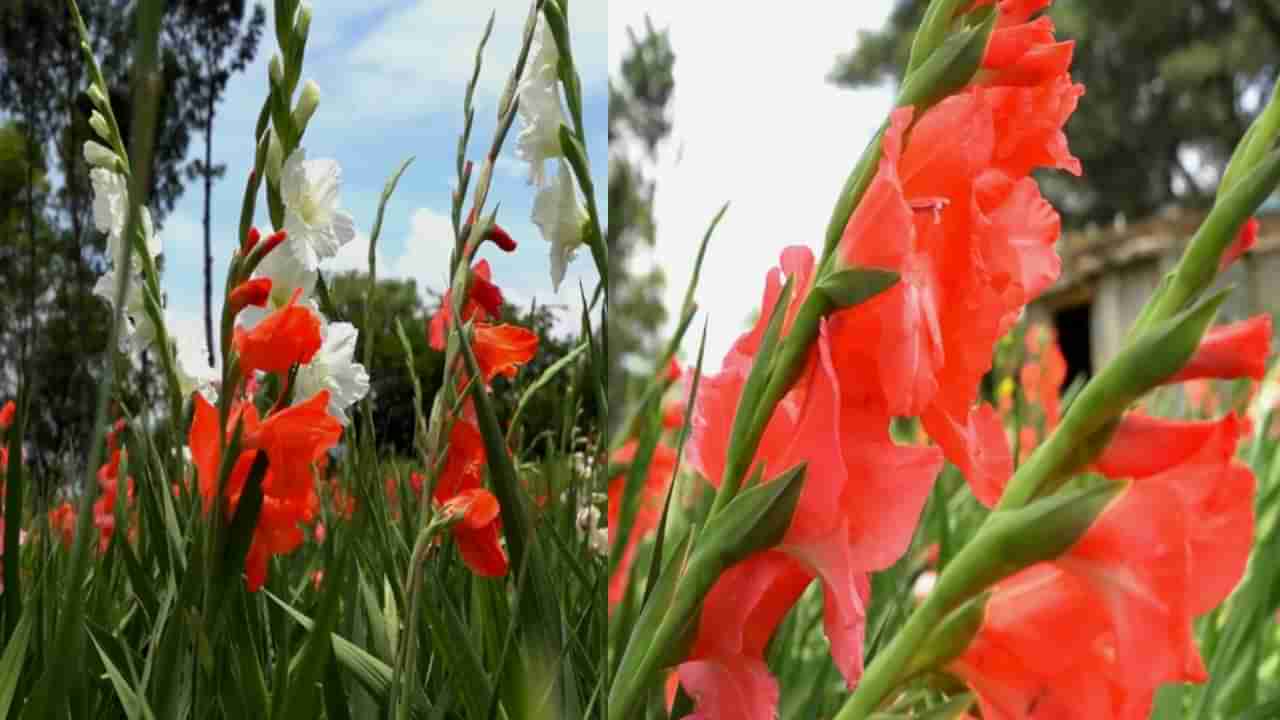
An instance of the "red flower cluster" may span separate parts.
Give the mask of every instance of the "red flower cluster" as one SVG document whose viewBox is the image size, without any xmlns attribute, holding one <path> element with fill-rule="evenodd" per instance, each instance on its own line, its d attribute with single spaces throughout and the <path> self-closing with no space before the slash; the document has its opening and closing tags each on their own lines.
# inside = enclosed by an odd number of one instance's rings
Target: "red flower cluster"
<svg viewBox="0 0 1280 720">
<path fill-rule="evenodd" d="M 195 411 L 188 439 L 206 512 L 210 509 L 218 492 L 223 438 L 229 444 L 237 424 L 242 425 L 241 449 L 223 489 L 228 519 L 234 515 L 251 468 L 260 451 L 265 454 L 269 465 L 261 483 L 263 501 L 246 561 L 247 589 L 257 591 L 266 579 L 269 556 L 293 551 L 305 539 L 300 525 L 314 520 L 319 507 L 315 478 L 328 450 L 336 445 L 343 428 L 328 412 L 329 390 L 322 390 L 305 402 L 274 411 L 262 420 L 249 394 L 232 402 L 226 427 L 220 425 L 219 411 L 199 393 L 194 394 Z M 237 327 L 233 341 L 242 372 L 251 379 L 255 370 L 283 374 L 294 365 L 309 362 L 321 345 L 320 320 L 311 309 L 297 305 L 297 292 L 287 306 L 271 314 L 250 330 Z"/>
<path fill-rule="evenodd" d="M 93 522 L 99 533 L 98 551 L 103 554 L 107 551 L 116 526 L 115 508 L 119 483 L 119 468 L 122 456 L 122 450 L 119 446 L 119 435 L 127 426 L 122 418 L 115 425 L 107 436 L 108 462 L 99 469 L 97 477 L 102 492 L 93 505 Z M 131 505 L 134 497 L 134 482 L 132 477 L 128 477 L 126 483 L 126 506 Z"/>
<path fill-rule="evenodd" d="M 1029 18 L 1049 2 L 1000 2 L 999 20 L 975 83 L 920 114 L 908 106 L 891 114 L 878 171 L 848 223 L 836 252 L 837 266 L 893 270 L 901 280 L 866 303 L 832 313 L 825 321 L 801 377 L 773 413 L 755 456 L 768 478 L 804 461 L 809 468 L 792 524 L 778 547 L 745 560 L 721 576 L 705 600 L 694 646 L 677 674 L 695 702 L 697 718 L 771 718 L 779 695 L 762 656 L 776 626 L 814 578 L 822 581 L 826 632 L 838 667 L 851 685 L 861 674 L 865 609 L 870 593 L 869 573 L 890 566 L 905 550 L 944 454 L 970 478 L 1007 478 L 1013 469 L 1008 444 L 994 407 L 974 407 L 979 381 L 991 366 L 993 346 L 1015 323 L 1023 307 L 1053 282 L 1061 268 L 1053 247 L 1060 233 L 1060 220 L 1029 175 L 1034 168 L 1061 168 L 1079 174 L 1079 162 L 1068 152 L 1062 127 L 1084 90 L 1067 75 L 1072 44 L 1053 42 L 1051 22 Z M 734 413 L 785 275 L 794 276 L 796 292 L 783 334 L 815 281 L 814 258 L 806 248 L 788 248 L 769 277 L 759 323 L 734 345 L 717 376 L 705 378 L 697 400 L 690 453 L 693 466 L 716 485 L 721 481 Z M 940 449 L 897 445 L 888 434 L 892 416 L 918 415 Z"/>
</svg>

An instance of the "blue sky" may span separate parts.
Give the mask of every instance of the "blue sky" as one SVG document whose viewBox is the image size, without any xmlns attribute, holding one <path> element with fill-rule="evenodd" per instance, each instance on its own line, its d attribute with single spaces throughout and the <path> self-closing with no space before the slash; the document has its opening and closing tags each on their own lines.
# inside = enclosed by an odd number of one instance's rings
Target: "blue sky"
<svg viewBox="0 0 1280 720">
<path fill-rule="evenodd" d="M 445 287 L 451 235 L 449 218 L 457 139 L 462 129 L 462 101 L 475 50 L 490 12 L 497 12 L 475 100 L 476 120 L 468 156 L 478 161 L 488 148 L 496 122 L 496 106 L 515 58 L 528 6 L 526 0 L 372 0 L 365 2 L 315 2 L 303 75 L 320 85 L 322 100 L 303 141 L 309 158 L 336 158 L 344 170 L 340 205 L 355 217 L 358 238 L 324 266 L 330 270 L 363 269 L 379 196 L 388 176 L 409 156 L 416 157 L 388 205 L 377 249 L 379 277 L 413 277 L 421 293 Z M 530 220 L 534 189 L 527 182 L 527 166 L 513 155 L 521 120 L 516 120 L 495 171 L 487 208 L 502 204 L 498 222 L 520 243 L 517 252 L 507 256 L 488 244 L 482 251 L 510 302 L 566 305 L 561 327 L 576 328 L 579 281 L 591 292 L 597 275 L 585 247 L 574 260 L 558 295 L 551 290 L 548 246 Z M 231 81 L 217 115 L 213 135 L 213 162 L 227 164 L 227 175 L 213 186 L 212 202 L 215 334 L 226 264 L 234 248 L 244 183 L 252 164 L 257 113 L 266 94 L 268 60 L 277 49 L 273 32 L 266 32 L 254 63 Z M 176 333 L 203 338 L 203 184 L 192 182 L 162 228 L 166 268 L 163 281 Z M 569 5 L 574 56 L 584 85 L 584 113 L 598 205 L 607 208 L 607 120 L 606 3 L 602 0 L 578 0 Z M 204 157 L 204 136 L 194 135 L 189 158 Z M 264 195 L 259 197 L 257 226 L 268 231 Z"/>
</svg>

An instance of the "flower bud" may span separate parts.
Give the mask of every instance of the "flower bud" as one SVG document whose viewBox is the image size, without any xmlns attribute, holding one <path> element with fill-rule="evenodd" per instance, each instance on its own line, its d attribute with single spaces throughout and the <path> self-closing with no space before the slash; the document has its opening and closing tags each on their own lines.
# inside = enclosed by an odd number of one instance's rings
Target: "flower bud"
<svg viewBox="0 0 1280 720">
<path fill-rule="evenodd" d="M 251 252 L 261 238 L 260 231 L 255 227 L 251 227 L 248 232 L 242 244 L 242 253 L 246 255 Z"/>
<path fill-rule="evenodd" d="M 93 140 L 89 140 L 84 143 L 84 155 L 86 162 L 95 167 L 101 167 L 116 172 L 120 172 L 123 164 L 119 157 L 107 147 Z"/>
<path fill-rule="evenodd" d="M 269 78 L 273 86 L 278 87 L 282 87 L 284 82 L 284 77 L 282 60 L 279 54 L 274 54 L 269 63 Z"/>
<path fill-rule="evenodd" d="M 282 143 L 274 126 L 269 131 L 267 155 L 265 165 L 266 177 L 270 184 L 278 187 L 284 161 Z"/>
<path fill-rule="evenodd" d="M 233 318 L 247 306 L 265 307 L 271 291 L 272 283 L 271 278 L 255 278 L 242 283 L 230 292 L 227 303 Z"/>
<path fill-rule="evenodd" d="M 309 33 L 312 16 L 312 6 L 309 1 L 303 0 L 298 7 L 294 28 L 294 37 L 299 47 L 304 46 Z"/>
<path fill-rule="evenodd" d="M 91 85 L 86 92 L 87 95 L 95 107 L 101 110 L 109 106 L 109 102 L 100 88 L 96 85 Z"/>
<path fill-rule="evenodd" d="M 299 135 L 303 133 L 311 118 L 318 106 L 320 99 L 320 90 L 317 84 L 312 80 L 308 80 L 302 88 L 298 102 L 293 112 L 293 119 Z"/>
<path fill-rule="evenodd" d="M 268 237 L 261 247 L 257 254 L 257 260 L 259 261 L 264 258 L 282 243 L 286 240 L 288 236 L 287 231 L 283 230 L 279 230 Z"/>
<path fill-rule="evenodd" d="M 110 129 L 104 116 L 95 109 L 91 114 L 89 124 L 98 136 L 104 140 L 109 140 L 111 136 Z"/>
</svg>

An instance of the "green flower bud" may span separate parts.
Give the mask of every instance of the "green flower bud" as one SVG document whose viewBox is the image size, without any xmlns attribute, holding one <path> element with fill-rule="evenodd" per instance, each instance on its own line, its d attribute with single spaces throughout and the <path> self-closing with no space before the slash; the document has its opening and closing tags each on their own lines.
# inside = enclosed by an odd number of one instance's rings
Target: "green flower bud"
<svg viewBox="0 0 1280 720">
<path fill-rule="evenodd" d="M 104 140 L 110 140 L 111 134 L 108 124 L 104 116 L 95 109 L 91 114 L 89 122 L 90 126 L 99 137 Z"/>
</svg>

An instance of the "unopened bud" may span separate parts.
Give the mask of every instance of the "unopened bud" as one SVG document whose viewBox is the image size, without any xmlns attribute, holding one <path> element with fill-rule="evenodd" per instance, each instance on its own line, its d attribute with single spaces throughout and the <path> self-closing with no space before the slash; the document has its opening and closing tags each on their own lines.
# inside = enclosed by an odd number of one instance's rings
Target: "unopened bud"
<svg viewBox="0 0 1280 720">
<path fill-rule="evenodd" d="M 250 306 L 265 307 L 267 301 L 270 296 L 272 282 L 270 278 L 255 278 L 242 283 L 232 290 L 228 298 L 228 306 L 233 317 L 246 307 Z"/>
<path fill-rule="evenodd" d="M 269 63 L 269 78 L 273 86 L 278 87 L 282 87 L 284 82 L 283 66 L 281 57 L 277 54 L 274 54 Z"/>
<path fill-rule="evenodd" d="M 109 106 L 109 102 L 100 88 L 96 85 L 91 85 L 86 92 L 92 103 L 97 109 L 102 110 Z"/>
<path fill-rule="evenodd" d="M 260 239 L 261 234 L 257 227 L 251 227 L 243 241 L 242 246 L 242 251 L 246 256 L 254 248 Z"/>
<path fill-rule="evenodd" d="M 293 119 L 299 135 L 303 133 L 311 118 L 317 108 L 320 101 L 320 90 L 317 84 L 312 80 L 308 80 L 302 88 L 299 99 L 293 112 Z"/>
<path fill-rule="evenodd" d="M 509 253 L 515 251 L 517 243 L 505 230 L 495 223 L 489 227 L 482 240 L 490 240 L 502 250 Z"/>
<path fill-rule="evenodd" d="M 89 140 L 84 143 L 84 155 L 86 162 L 95 167 L 101 167 L 116 172 L 120 172 L 123 164 L 119 157 L 107 147 L 93 140 Z"/>
<path fill-rule="evenodd" d="M 312 6 L 309 1 L 303 0 L 298 7 L 294 28 L 295 42 L 297 42 L 299 47 L 304 46 L 308 36 L 312 17 Z"/>
<path fill-rule="evenodd" d="M 104 140 L 109 140 L 111 136 L 110 129 L 104 116 L 95 109 L 91 114 L 89 122 L 90 126 L 99 137 Z"/>
<path fill-rule="evenodd" d="M 265 167 L 267 180 L 272 185 L 278 187 L 284 161 L 282 143 L 274 126 L 269 129 L 268 147 Z"/>
</svg>

